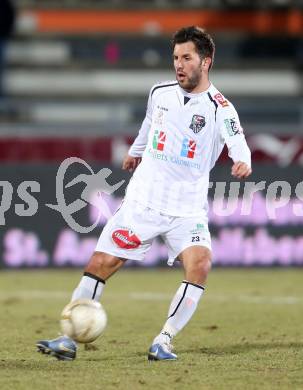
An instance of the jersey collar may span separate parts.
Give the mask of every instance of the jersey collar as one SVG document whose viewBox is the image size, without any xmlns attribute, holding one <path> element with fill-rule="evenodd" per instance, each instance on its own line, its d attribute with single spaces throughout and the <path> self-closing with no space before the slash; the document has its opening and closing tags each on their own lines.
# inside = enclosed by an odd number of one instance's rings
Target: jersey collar
<svg viewBox="0 0 303 390">
<path fill-rule="evenodd" d="M 211 82 L 210 85 L 208 89 L 202 92 L 198 93 L 189 93 L 183 89 L 178 85 L 178 89 L 181 94 L 186 97 L 191 98 L 197 98 L 205 96 L 208 92 L 211 93 L 215 88 Z"/>
</svg>

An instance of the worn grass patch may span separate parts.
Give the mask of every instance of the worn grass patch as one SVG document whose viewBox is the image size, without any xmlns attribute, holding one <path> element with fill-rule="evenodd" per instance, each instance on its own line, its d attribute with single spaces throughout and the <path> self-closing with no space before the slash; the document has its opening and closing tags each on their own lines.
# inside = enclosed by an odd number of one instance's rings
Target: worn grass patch
<svg viewBox="0 0 303 390">
<path fill-rule="evenodd" d="M 108 327 L 103 335 L 89 349 L 80 344 L 77 360 L 70 362 L 62 362 L 36 353 L 35 342 L 41 338 L 57 337 L 58 330 L 58 318 L 62 308 L 67 302 L 81 275 L 81 271 L 4 271 L 0 273 L 0 296 L 1 312 L 0 343 L 0 390 L 37 389 L 82 389 L 219 389 L 303 389 L 303 296 L 302 269 L 280 269 L 216 269 L 212 271 L 206 292 L 192 321 L 174 341 L 178 362 L 147 362 L 147 353 L 150 343 L 161 327 L 165 319 L 170 300 L 183 277 L 181 270 L 157 270 L 121 271 L 108 282 L 102 301 L 109 317 Z"/>
</svg>

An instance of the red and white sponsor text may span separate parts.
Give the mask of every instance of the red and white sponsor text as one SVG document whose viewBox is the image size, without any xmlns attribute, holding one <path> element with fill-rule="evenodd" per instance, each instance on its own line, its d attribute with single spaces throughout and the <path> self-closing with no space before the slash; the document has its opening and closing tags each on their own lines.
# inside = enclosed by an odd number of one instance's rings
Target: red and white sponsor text
<svg viewBox="0 0 303 390">
<path fill-rule="evenodd" d="M 116 245 L 124 249 L 134 249 L 138 247 L 141 243 L 140 239 L 129 229 L 116 229 L 112 234 L 112 238 Z"/>
</svg>

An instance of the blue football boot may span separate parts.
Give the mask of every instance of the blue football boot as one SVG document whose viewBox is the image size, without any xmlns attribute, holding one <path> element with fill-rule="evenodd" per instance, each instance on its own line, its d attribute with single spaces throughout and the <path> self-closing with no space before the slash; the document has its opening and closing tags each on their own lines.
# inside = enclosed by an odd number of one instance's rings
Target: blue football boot
<svg viewBox="0 0 303 390">
<path fill-rule="evenodd" d="M 42 340 L 37 342 L 36 345 L 38 349 L 38 352 L 56 357 L 59 360 L 63 360 L 70 361 L 76 359 L 77 344 L 70 338 L 66 336 L 61 336 L 53 340 Z"/>
<path fill-rule="evenodd" d="M 149 350 L 148 356 L 148 360 L 152 360 L 156 361 L 161 360 L 175 360 L 177 359 L 177 355 L 172 352 L 173 348 L 173 347 L 170 342 L 171 338 L 166 335 L 161 334 L 155 338 L 152 345 Z"/>
</svg>

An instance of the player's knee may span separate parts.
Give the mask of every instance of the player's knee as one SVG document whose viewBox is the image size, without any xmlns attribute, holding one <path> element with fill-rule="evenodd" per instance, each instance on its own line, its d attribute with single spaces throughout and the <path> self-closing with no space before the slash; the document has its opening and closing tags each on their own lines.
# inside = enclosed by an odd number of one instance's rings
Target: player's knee
<svg viewBox="0 0 303 390">
<path fill-rule="evenodd" d="M 94 271 L 98 272 L 99 270 L 104 269 L 112 269 L 117 267 L 121 261 L 120 259 L 114 256 L 101 252 L 94 252 L 86 268 L 89 272 Z"/>
<path fill-rule="evenodd" d="M 208 253 L 203 253 L 196 259 L 194 268 L 197 275 L 202 275 L 200 276 L 206 277 L 208 274 L 211 268 L 211 259 Z"/>
<path fill-rule="evenodd" d="M 211 254 L 209 250 L 208 249 L 204 249 L 198 252 L 191 263 L 191 264 L 190 268 L 187 273 L 189 279 L 194 283 L 200 284 L 204 284 L 206 281 L 209 272 L 211 268 Z"/>
<path fill-rule="evenodd" d="M 93 256 L 95 259 L 96 263 L 100 266 L 105 266 L 110 267 L 108 268 L 114 267 L 119 264 L 121 260 L 118 258 L 114 256 L 101 252 L 95 252 Z"/>
<path fill-rule="evenodd" d="M 181 259 L 185 270 L 185 277 L 187 281 L 198 284 L 206 284 L 207 276 L 211 268 L 211 252 L 208 248 L 200 247 L 196 246 L 187 250 L 183 252 Z"/>
</svg>

